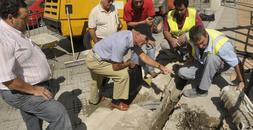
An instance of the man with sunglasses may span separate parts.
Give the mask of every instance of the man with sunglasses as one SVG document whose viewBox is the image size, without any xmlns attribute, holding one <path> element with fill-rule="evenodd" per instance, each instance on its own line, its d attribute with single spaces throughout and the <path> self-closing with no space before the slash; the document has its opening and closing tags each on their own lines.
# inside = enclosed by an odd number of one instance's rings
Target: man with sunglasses
<svg viewBox="0 0 253 130">
<path fill-rule="evenodd" d="M 124 13 L 123 18 L 126 22 L 128 27 L 128 30 L 130 30 L 136 26 L 139 25 L 144 24 L 148 25 L 147 27 L 151 29 L 151 28 L 153 25 L 153 18 L 155 15 L 155 11 L 154 6 L 152 0 L 128 0 L 124 7 Z M 133 53 L 132 58 L 135 62 L 137 64 L 144 66 L 143 70 L 144 68 L 145 78 L 148 73 L 149 75 L 150 73 L 151 77 L 156 77 L 158 74 L 155 72 L 153 67 L 143 64 L 143 63 L 138 57 L 135 53 Z M 155 59 L 155 47 L 153 46 L 146 46 L 146 45 L 141 48 L 146 52 L 147 56 L 148 55 L 153 59 Z M 154 43 L 155 43 L 155 39 L 149 39 Z M 141 69 L 141 66 L 138 67 Z"/>
<path fill-rule="evenodd" d="M 70 120 L 68 114 L 63 105 L 59 102 L 53 99 L 53 95 L 50 91 L 50 87 L 49 80 L 51 73 L 46 57 L 43 53 L 38 46 L 25 36 L 24 33 L 26 29 L 26 25 L 28 20 L 28 10 L 23 0 L 0 0 L 0 64 L 0 94 L 5 102 L 14 107 L 20 110 L 22 116 L 28 130 L 42 130 L 42 122 L 43 120 L 49 123 L 47 130 L 71 130 L 72 128 Z"/>
<path fill-rule="evenodd" d="M 149 29 L 147 25 L 143 25 L 138 25 L 131 31 L 128 30 L 124 31 L 117 32 L 103 39 L 96 43 L 92 51 L 90 51 L 88 55 L 86 60 L 87 66 L 90 71 L 93 82 L 96 82 L 96 86 L 91 86 L 98 88 L 102 87 L 101 85 L 103 77 L 111 78 L 114 82 L 113 94 L 113 98 L 111 103 L 111 107 L 118 109 L 122 111 L 127 111 L 129 107 L 128 105 L 130 80 L 128 72 L 128 68 L 134 68 L 135 64 L 132 60 L 125 60 L 123 59 L 129 50 L 133 50 L 140 58 L 143 62 L 159 69 L 164 73 L 167 74 L 172 70 L 167 68 L 155 61 L 144 53 L 140 47 L 149 43 L 149 39 L 153 39 Z M 134 86 L 137 87 L 139 86 Z"/>
<path fill-rule="evenodd" d="M 184 34 L 190 30 L 190 28 L 196 25 L 200 26 L 204 26 L 201 19 L 196 10 L 196 9 L 188 7 L 189 3 L 189 0 L 174 0 L 174 6 L 175 8 L 173 10 L 169 11 L 168 15 L 164 23 L 164 36 L 167 41 L 160 44 L 162 49 L 160 52 L 160 54 L 167 54 L 162 59 L 167 61 L 163 64 L 165 64 L 172 61 L 177 61 L 177 60 L 181 61 L 185 61 L 187 57 L 187 54 L 186 39 Z M 158 60 L 160 56 L 159 54 L 158 58 Z M 163 62 L 165 61 L 160 61 Z"/>
</svg>

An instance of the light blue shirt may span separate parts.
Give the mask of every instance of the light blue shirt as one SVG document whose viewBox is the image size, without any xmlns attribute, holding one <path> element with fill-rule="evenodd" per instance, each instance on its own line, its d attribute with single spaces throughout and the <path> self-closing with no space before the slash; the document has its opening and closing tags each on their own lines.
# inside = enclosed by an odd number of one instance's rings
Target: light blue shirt
<svg viewBox="0 0 253 130">
<path fill-rule="evenodd" d="M 231 42 L 229 41 L 225 43 L 219 50 L 218 54 L 221 58 L 221 59 L 232 67 L 237 66 L 235 65 L 239 64 L 239 60 L 234 50 L 234 48 Z"/>
<path fill-rule="evenodd" d="M 111 35 L 101 40 L 97 43 L 96 43 L 94 47 L 94 51 L 104 60 L 107 60 L 119 63 L 123 62 L 123 57 L 127 54 L 128 50 L 134 47 L 133 40 L 133 36 L 131 31 L 125 30 L 126 31 L 122 31 L 114 33 Z"/>
<path fill-rule="evenodd" d="M 235 65 L 239 64 L 239 60 L 234 50 L 234 48 L 230 40 L 228 41 L 222 45 L 223 46 L 219 49 L 218 54 L 218 55 L 221 59 L 232 67 L 237 66 Z M 202 55 L 207 55 L 209 53 L 213 53 L 213 47 L 211 42 L 214 42 L 209 39 L 207 48 L 204 50 L 204 54 Z M 206 56 L 202 56 L 204 57 L 204 59 L 200 59 L 200 62 L 203 64 L 205 62 L 206 58 Z M 210 36 L 208 33 L 209 37 L 210 39 Z M 199 53 L 198 51 L 197 53 Z"/>
</svg>

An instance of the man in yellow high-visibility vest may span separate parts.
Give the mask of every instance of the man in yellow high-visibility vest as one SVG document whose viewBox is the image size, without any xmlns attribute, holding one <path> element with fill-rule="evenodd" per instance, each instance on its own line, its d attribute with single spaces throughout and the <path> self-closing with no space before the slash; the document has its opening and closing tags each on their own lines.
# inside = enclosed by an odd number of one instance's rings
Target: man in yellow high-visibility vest
<svg viewBox="0 0 253 130">
<path fill-rule="evenodd" d="M 190 30 L 190 28 L 196 25 L 203 26 L 202 20 L 201 19 L 196 10 L 196 9 L 188 7 L 189 3 L 189 0 L 175 0 L 174 3 L 175 9 L 169 11 L 167 18 L 164 21 L 164 37 L 167 40 L 161 43 L 162 52 L 166 53 L 168 57 L 163 57 L 168 60 L 170 60 L 168 61 L 182 59 L 183 55 L 185 54 L 183 50 L 187 50 L 185 49 L 181 49 L 185 47 L 185 36 L 184 34 Z"/>
<path fill-rule="evenodd" d="M 206 29 L 201 26 L 195 26 L 190 29 L 189 33 L 191 49 L 191 53 L 192 55 L 191 60 L 188 61 L 187 64 L 179 69 L 178 74 L 179 78 L 176 84 L 177 89 L 182 89 L 186 84 L 187 80 L 193 80 L 197 81 L 198 85 L 195 89 L 184 90 L 183 95 L 190 98 L 198 96 L 205 96 L 208 94 L 208 90 L 212 82 L 215 75 L 231 67 L 234 67 L 234 69 L 240 82 L 237 88 L 238 90 L 243 91 L 245 86 L 244 81 L 244 77 L 241 72 L 241 67 L 240 61 L 235 52 L 232 44 L 230 40 L 222 33 L 218 31 L 211 29 Z"/>
</svg>

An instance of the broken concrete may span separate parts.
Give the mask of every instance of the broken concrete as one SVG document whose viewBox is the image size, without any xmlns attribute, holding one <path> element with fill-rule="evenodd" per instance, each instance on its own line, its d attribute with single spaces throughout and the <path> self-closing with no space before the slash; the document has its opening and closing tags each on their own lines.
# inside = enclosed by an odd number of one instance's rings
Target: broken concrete
<svg viewBox="0 0 253 130">
<path fill-rule="evenodd" d="M 245 93 L 239 91 L 235 89 L 235 87 L 228 86 L 224 88 L 223 87 L 221 94 L 221 99 L 224 103 L 224 107 L 228 110 L 233 119 L 233 123 L 235 123 L 237 128 L 238 129 L 242 130 L 247 129 L 252 129 L 253 127 L 253 105 Z"/>
</svg>

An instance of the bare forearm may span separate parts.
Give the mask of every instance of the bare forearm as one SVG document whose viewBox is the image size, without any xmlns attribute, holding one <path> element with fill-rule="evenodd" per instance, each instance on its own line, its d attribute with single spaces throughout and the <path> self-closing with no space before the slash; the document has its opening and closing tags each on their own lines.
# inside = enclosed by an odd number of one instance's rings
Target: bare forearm
<svg viewBox="0 0 253 130">
<path fill-rule="evenodd" d="M 145 20 L 144 21 L 134 22 L 128 22 L 127 25 L 131 27 L 134 27 L 140 24 L 145 24 L 146 23 Z"/>
<path fill-rule="evenodd" d="M 144 53 L 141 53 L 139 56 L 144 63 L 145 61 L 145 63 L 154 67 L 160 69 L 160 65 L 161 67 L 160 63 L 157 62 L 148 56 Z"/>
<path fill-rule="evenodd" d="M 173 37 L 170 32 L 166 31 L 163 32 L 165 38 L 168 42 L 171 47 L 174 48 L 178 47 L 178 45 L 176 44 L 174 44 L 173 39 Z"/>
<path fill-rule="evenodd" d="M 35 96 L 41 96 L 46 100 L 48 100 L 52 98 L 52 93 L 44 87 L 40 86 L 33 86 L 25 82 L 21 79 L 16 78 L 18 79 L 16 79 L 2 83 L 10 89 L 12 90 L 16 90 L 22 92 L 34 95 Z"/>
<path fill-rule="evenodd" d="M 94 43 L 98 42 L 97 41 L 97 37 L 95 31 L 95 29 L 89 29 L 89 32 Z"/>
<path fill-rule="evenodd" d="M 17 79 L 19 78 L 9 81 L 2 83 L 10 89 L 13 90 L 15 90 L 23 92 L 30 94 L 33 94 L 34 92 L 34 87 L 31 85 L 25 82 L 21 79 Z"/>
<path fill-rule="evenodd" d="M 122 29 L 123 27 L 122 23 L 120 19 L 118 19 L 119 22 L 118 27 L 117 31 L 118 29 L 118 31 Z"/>
<path fill-rule="evenodd" d="M 127 62 L 119 63 L 113 63 L 112 66 L 114 71 L 122 70 L 123 69 L 130 66 L 131 63 L 128 61 Z"/>
<path fill-rule="evenodd" d="M 238 77 L 240 82 L 244 82 L 244 80 L 243 76 L 241 72 L 240 65 L 239 64 L 234 67 L 234 68 L 237 75 L 237 77 Z"/>
</svg>

